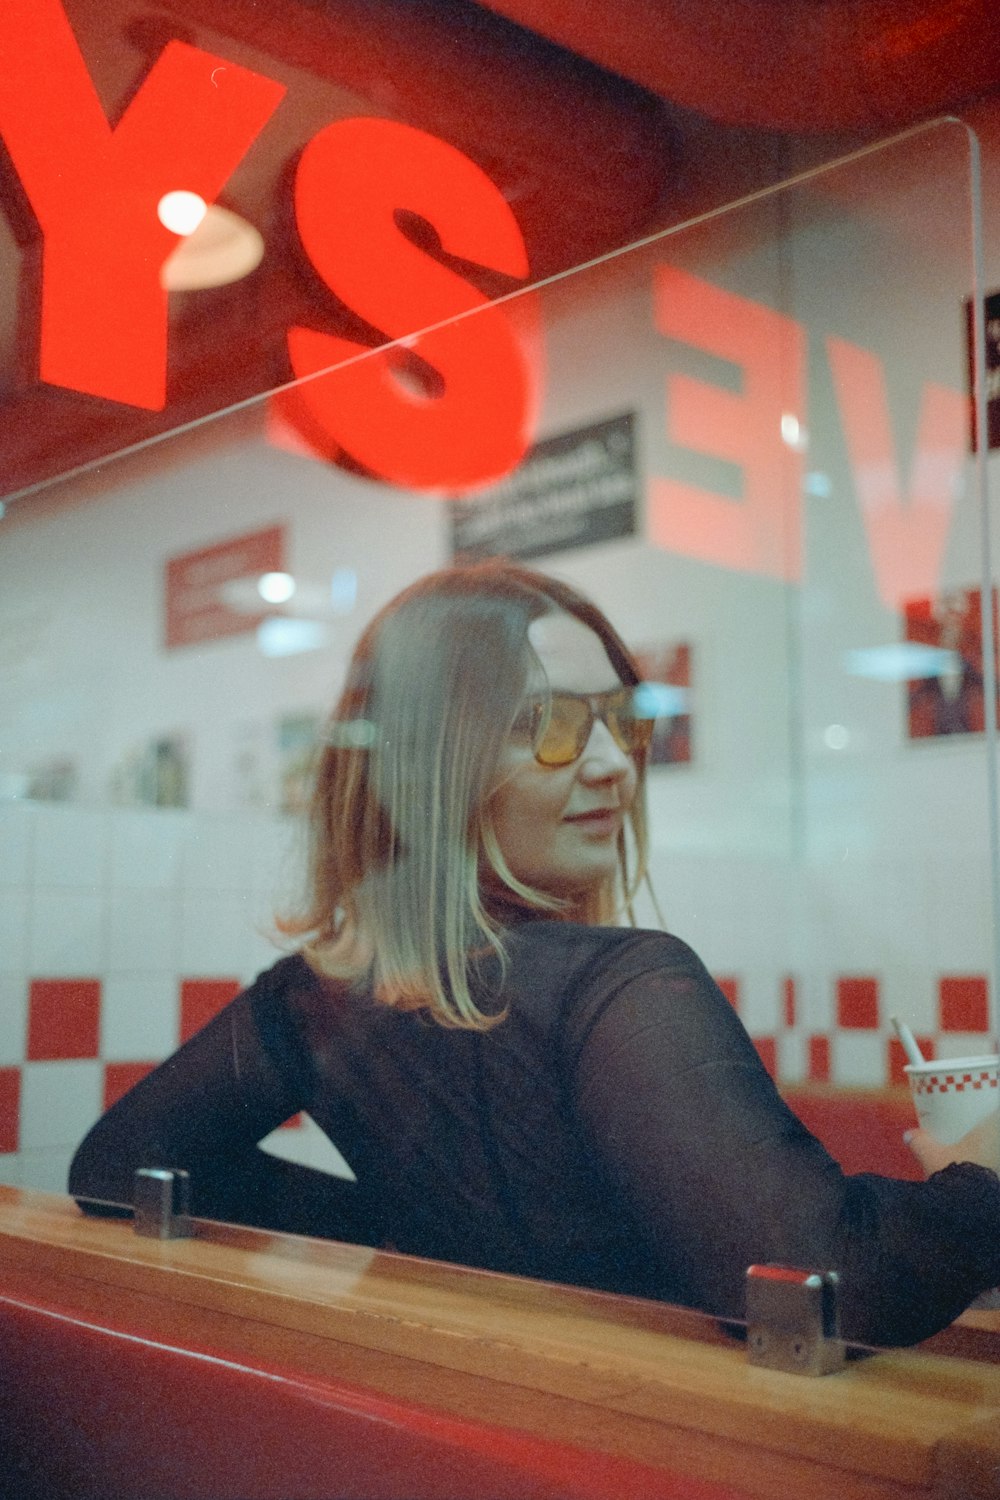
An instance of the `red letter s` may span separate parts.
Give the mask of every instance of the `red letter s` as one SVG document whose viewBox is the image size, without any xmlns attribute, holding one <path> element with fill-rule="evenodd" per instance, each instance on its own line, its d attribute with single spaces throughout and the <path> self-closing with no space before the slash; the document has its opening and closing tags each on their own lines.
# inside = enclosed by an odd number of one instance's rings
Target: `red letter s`
<svg viewBox="0 0 1000 1500">
<path fill-rule="evenodd" d="M 392 353 L 366 353 L 363 345 L 300 326 L 289 330 L 289 351 L 294 374 L 305 378 L 357 355 L 354 364 L 328 377 L 306 380 L 293 394 L 320 428 L 351 457 L 384 478 L 410 488 L 467 489 L 499 477 L 518 464 L 530 441 L 535 391 L 533 373 L 509 311 L 494 306 L 463 279 L 419 250 L 396 226 L 394 212 L 405 208 L 430 220 L 446 252 L 517 278 L 529 271 L 522 235 L 505 199 L 483 171 L 452 146 L 411 126 L 372 118 L 356 118 L 330 124 L 305 147 L 298 169 L 295 191 L 297 221 L 304 249 L 323 280 L 350 308 L 392 339 L 430 327 L 412 347 L 444 378 L 445 394 L 434 399 L 416 395 L 392 374 Z M 481 308 L 488 308 L 440 329 L 430 326 Z"/>
</svg>

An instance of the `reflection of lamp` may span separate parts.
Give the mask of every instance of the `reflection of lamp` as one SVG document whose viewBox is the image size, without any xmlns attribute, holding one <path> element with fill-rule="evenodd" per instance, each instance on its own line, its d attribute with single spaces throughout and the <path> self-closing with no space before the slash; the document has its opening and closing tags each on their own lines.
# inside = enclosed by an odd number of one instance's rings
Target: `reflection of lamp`
<svg viewBox="0 0 1000 1500">
<path fill-rule="evenodd" d="M 191 291 L 229 284 L 247 275 L 259 265 L 264 253 L 264 241 L 258 230 L 238 215 L 218 205 L 207 205 L 199 223 L 181 241 L 165 261 L 160 272 L 161 285 L 168 291 Z M 182 194 L 169 194 L 168 198 L 180 198 Z"/>
</svg>

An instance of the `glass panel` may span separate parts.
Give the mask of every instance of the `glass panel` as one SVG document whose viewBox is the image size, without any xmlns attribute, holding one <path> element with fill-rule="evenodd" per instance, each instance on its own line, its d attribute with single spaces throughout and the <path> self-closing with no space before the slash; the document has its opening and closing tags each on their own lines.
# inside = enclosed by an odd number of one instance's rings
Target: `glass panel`
<svg viewBox="0 0 1000 1500">
<path fill-rule="evenodd" d="M 319 733 L 361 626 L 407 582 L 461 553 L 511 552 L 579 586 L 606 610 L 639 656 L 660 712 L 649 778 L 653 880 L 668 927 L 695 946 L 738 1010 L 767 1065 L 849 1168 L 900 1172 L 906 1165 L 895 1127 L 872 1148 L 865 1099 L 836 1092 L 902 1082 L 888 1017 L 896 1013 L 939 1055 L 989 1051 L 996 1028 L 989 1011 L 994 942 L 991 791 L 975 677 L 983 556 L 978 468 L 969 451 L 966 303 L 973 285 L 970 146 L 964 126 L 932 125 L 452 321 L 7 503 L 0 557 L 0 619 L 6 644 L 0 733 L 0 818 L 6 852 L 4 965 L 9 1037 L 27 1024 L 28 1053 L 8 1058 L 21 1083 L 19 1150 L 0 1150 L 0 1178 L 60 1189 L 70 1149 L 105 1102 L 276 956 L 266 924 L 294 890 L 299 816 Z M 268 1150 L 345 1172 L 309 1121 L 270 1136 Z"/>
</svg>

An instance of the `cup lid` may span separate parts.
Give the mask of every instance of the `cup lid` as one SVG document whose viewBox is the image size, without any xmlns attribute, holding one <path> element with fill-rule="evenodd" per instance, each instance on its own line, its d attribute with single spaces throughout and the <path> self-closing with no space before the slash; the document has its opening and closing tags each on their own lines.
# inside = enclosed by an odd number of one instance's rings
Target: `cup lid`
<svg viewBox="0 0 1000 1500">
<path fill-rule="evenodd" d="M 997 1068 L 1000 1063 L 1000 1054 L 984 1054 L 965 1057 L 931 1059 L 919 1064 L 905 1064 L 903 1071 L 907 1074 L 950 1073 L 978 1068 L 982 1069 Z"/>
</svg>

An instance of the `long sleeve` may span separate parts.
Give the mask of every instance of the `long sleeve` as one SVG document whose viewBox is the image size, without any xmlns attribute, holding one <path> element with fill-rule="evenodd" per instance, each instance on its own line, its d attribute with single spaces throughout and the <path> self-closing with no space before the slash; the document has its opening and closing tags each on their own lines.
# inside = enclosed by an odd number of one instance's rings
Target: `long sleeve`
<svg viewBox="0 0 1000 1500">
<path fill-rule="evenodd" d="M 848 1177 L 784 1105 L 731 1007 L 694 954 L 677 940 L 659 937 L 636 945 L 619 983 L 609 987 L 599 973 L 570 1013 L 567 1047 L 576 1110 L 610 1180 L 616 1183 L 647 1233 L 669 1294 L 721 1315 L 742 1316 L 746 1266 L 769 1261 L 840 1272 L 844 1333 L 862 1342 L 914 1343 L 950 1322 L 979 1292 L 1000 1281 L 1000 1177 L 974 1165 L 954 1166 L 919 1184 L 869 1175 Z"/>
<path fill-rule="evenodd" d="M 292 958 L 276 965 L 111 1108 L 91 1129 L 76 1153 L 70 1170 L 69 1190 L 84 1206 L 132 1204 L 134 1172 L 141 1167 L 181 1168 L 190 1173 L 192 1212 L 197 1216 L 370 1244 L 376 1234 L 356 1185 L 274 1157 L 258 1148 L 258 1141 L 308 1103 L 308 1066 L 292 1028 L 286 1022 L 281 992 L 300 961 Z"/>
</svg>

